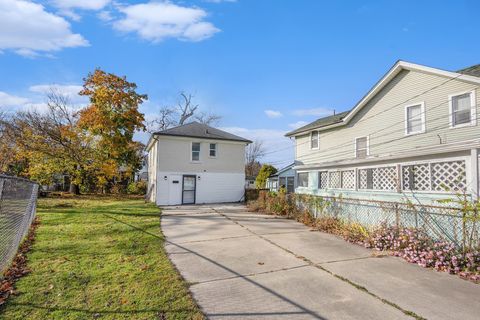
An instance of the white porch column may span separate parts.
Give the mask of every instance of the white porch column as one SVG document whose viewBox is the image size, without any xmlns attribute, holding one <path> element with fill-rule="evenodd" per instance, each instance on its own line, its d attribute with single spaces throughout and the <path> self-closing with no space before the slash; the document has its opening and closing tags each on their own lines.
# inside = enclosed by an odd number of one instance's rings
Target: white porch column
<svg viewBox="0 0 480 320">
<path fill-rule="evenodd" d="M 471 161 L 470 166 L 471 188 L 472 196 L 474 200 L 478 199 L 479 195 L 479 149 L 474 148 L 476 149 L 471 149 Z"/>
</svg>

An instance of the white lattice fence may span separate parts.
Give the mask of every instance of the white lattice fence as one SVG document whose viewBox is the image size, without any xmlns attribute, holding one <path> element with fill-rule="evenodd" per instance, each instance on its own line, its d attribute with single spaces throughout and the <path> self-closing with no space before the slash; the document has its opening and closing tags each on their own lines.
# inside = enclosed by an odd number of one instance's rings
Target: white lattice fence
<svg viewBox="0 0 480 320">
<path fill-rule="evenodd" d="M 413 165 L 402 166 L 403 188 L 405 190 L 409 190 L 426 191 L 430 190 L 430 171 L 429 164 L 417 164 Z"/>
<path fill-rule="evenodd" d="M 342 182 L 342 188 L 347 189 L 354 189 L 355 187 L 355 171 L 353 170 L 346 170 L 348 171 L 343 171 L 341 172 Z"/>
<path fill-rule="evenodd" d="M 339 171 L 331 171 L 333 172 L 329 172 L 329 188 L 341 188 L 341 172 Z"/>
<path fill-rule="evenodd" d="M 396 167 L 379 167 L 374 170 L 373 175 L 373 186 L 375 190 L 386 190 L 391 191 L 396 190 L 397 180 L 397 174 Z"/>
<path fill-rule="evenodd" d="M 467 184 L 466 180 L 465 165 L 465 161 L 451 161 L 449 162 L 444 162 L 436 163 L 432 164 L 432 190 L 437 191 L 453 190 L 457 191 L 464 190 Z"/>
</svg>

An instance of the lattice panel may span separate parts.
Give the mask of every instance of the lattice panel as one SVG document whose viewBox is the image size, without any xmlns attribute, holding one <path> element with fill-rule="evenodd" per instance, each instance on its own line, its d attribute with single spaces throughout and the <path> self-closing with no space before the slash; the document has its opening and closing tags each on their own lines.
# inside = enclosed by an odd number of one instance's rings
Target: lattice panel
<svg viewBox="0 0 480 320">
<path fill-rule="evenodd" d="M 329 172 L 329 187 L 332 188 L 341 188 L 341 172 L 337 171 L 331 171 L 333 172 Z"/>
<path fill-rule="evenodd" d="M 396 190 L 396 185 L 397 181 L 396 174 L 396 167 L 381 167 L 373 169 L 373 189 L 378 190 L 382 190 L 391 191 Z"/>
<path fill-rule="evenodd" d="M 328 179 L 328 172 L 326 171 L 323 171 L 319 172 L 319 178 L 320 180 L 319 185 L 319 189 L 325 189 L 329 186 L 327 185 Z"/>
<path fill-rule="evenodd" d="M 465 161 L 453 161 L 436 163 L 432 164 L 432 187 L 434 191 L 460 191 L 465 190 L 467 182 L 466 181 L 466 176 Z"/>
<path fill-rule="evenodd" d="M 402 169 L 403 189 L 405 190 L 430 191 L 430 175 L 429 164 L 421 164 L 417 165 L 404 166 Z M 413 181 L 410 180 L 413 171 Z"/>
<path fill-rule="evenodd" d="M 359 181 L 359 189 L 368 189 L 367 178 L 367 170 L 365 169 L 360 169 L 359 171 L 358 169 Z"/>
<path fill-rule="evenodd" d="M 348 171 L 343 171 L 341 172 L 342 182 L 342 188 L 347 189 L 354 189 L 355 187 L 355 174 L 354 170 L 346 170 Z"/>
</svg>

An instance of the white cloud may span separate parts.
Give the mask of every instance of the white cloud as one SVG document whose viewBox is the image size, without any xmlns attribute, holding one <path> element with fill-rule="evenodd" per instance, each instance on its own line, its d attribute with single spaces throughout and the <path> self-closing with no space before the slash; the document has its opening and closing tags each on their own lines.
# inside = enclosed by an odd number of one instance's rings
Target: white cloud
<svg viewBox="0 0 480 320">
<path fill-rule="evenodd" d="M 272 118 L 278 118 L 283 116 L 283 115 L 280 111 L 272 110 L 266 110 L 264 111 L 267 116 L 267 117 Z"/>
<path fill-rule="evenodd" d="M 55 7 L 63 9 L 73 9 L 94 10 L 99 10 L 103 8 L 108 4 L 110 3 L 110 0 L 53 0 L 52 3 Z"/>
<path fill-rule="evenodd" d="M 204 0 L 204 2 L 215 3 L 230 2 L 230 3 L 237 2 L 237 0 Z"/>
<path fill-rule="evenodd" d="M 294 123 L 290 123 L 288 126 L 293 129 L 296 129 L 308 124 L 310 122 L 302 121 L 298 121 Z"/>
<path fill-rule="evenodd" d="M 72 19 L 72 20 L 79 21 L 82 17 L 76 13 L 73 9 L 88 10 L 93 10 L 97 11 L 100 10 L 110 3 L 110 0 L 52 0 L 51 2 L 53 6 L 57 7 L 59 9 L 59 13 Z"/>
<path fill-rule="evenodd" d="M 42 5 L 31 2 L 20 0 L 0 0 L 0 50 L 4 49 L 13 51 L 23 56 L 32 57 L 42 53 L 58 51 L 64 48 L 76 47 L 89 45 L 88 41 L 79 34 L 72 33 L 69 23 L 63 18 L 54 14 L 47 12 Z"/>
<path fill-rule="evenodd" d="M 29 101 L 29 99 L 22 97 L 17 96 L 8 94 L 8 93 L 0 91 L 0 107 L 8 107 L 19 106 L 23 105 Z"/>
<path fill-rule="evenodd" d="M 168 38 L 175 38 L 187 41 L 202 41 L 212 36 L 220 30 L 211 23 L 204 20 L 208 14 L 201 8 L 185 7 L 166 2 L 150 2 L 148 3 L 132 5 L 119 8 L 119 11 L 125 15 L 122 19 L 115 21 L 113 25 L 115 29 L 124 32 L 132 32 L 136 33 L 143 39 L 154 42 L 158 42 Z"/>
<path fill-rule="evenodd" d="M 101 20 L 105 22 L 109 22 L 115 19 L 114 18 L 114 17 L 110 11 L 106 10 L 102 11 L 97 14 L 97 17 Z"/>
<path fill-rule="evenodd" d="M 41 94 L 44 96 L 52 91 L 52 90 L 69 98 L 70 102 L 76 104 L 82 104 L 87 102 L 88 98 L 84 96 L 80 96 L 78 93 L 84 88 L 79 85 L 72 85 L 50 84 L 40 84 L 29 87 L 31 88 L 28 89 L 32 92 Z"/>
<path fill-rule="evenodd" d="M 300 109 L 294 110 L 293 109 L 292 114 L 296 116 L 326 116 L 334 114 L 332 109 L 325 108 L 319 107 L 321 108 Z"/>
</svg>

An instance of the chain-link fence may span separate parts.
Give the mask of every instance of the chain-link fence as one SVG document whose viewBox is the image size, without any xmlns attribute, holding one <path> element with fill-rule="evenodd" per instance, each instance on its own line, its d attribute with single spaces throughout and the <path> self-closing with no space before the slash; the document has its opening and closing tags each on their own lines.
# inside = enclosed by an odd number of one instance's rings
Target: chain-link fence
<svg viewBox="0 0 480 320">
<path fill-rule="evenodd" d="M 480 246 L 480 222 L 478 218 L 478 212 L 465 212 L 458 208 L 442 206 L 423 205 L 417 204 L 393 202 L 358 199 L 310 196 L 308 201 L 297 200 L 300 206 L 309 210 L 315 217 L 326 216 L 333 216 L 342 220 L 361 224 L 367 227 L 376 227 L 382 225 L 422 229 L 432 238 L 438 240 L 443 240 L 451 242 L 458 246 Z M 317 200 L 311 201 L 312 197 Z"/>
<path fill-rule="evenodd" d="M 35 216 L 36 208 L 36 203 L 38 191 L 38 184 L 25 179 L 0 175 L 0 268 L 1 274 L 7 268 L 15 255 L 22 240 L 26 235 Z"/>
</svg>

